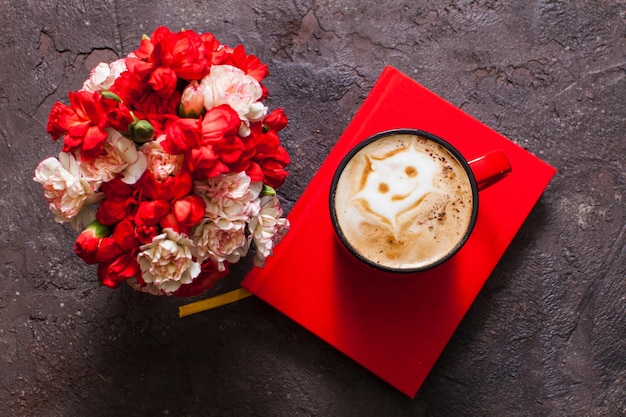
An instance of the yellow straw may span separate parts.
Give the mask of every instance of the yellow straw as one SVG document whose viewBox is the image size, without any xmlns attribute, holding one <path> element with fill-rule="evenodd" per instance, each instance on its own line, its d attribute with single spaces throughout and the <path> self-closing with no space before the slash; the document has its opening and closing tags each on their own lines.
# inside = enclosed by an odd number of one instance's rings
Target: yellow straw
<svg viewBox="0 0 626 417">
<path fill-rule="evenodd" d="M 211 309 L 246 298 L 253 295 L 245 289 L 241 288 L 226 293 L 202 300 L 184 305 L 179 307 L 179 318 L 180 318 Z"/>
</svg>

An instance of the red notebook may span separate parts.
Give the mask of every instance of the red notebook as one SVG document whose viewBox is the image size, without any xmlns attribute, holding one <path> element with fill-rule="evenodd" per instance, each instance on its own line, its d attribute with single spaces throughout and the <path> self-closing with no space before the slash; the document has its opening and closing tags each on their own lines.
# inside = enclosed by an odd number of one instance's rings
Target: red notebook
<svg viewBox="0 0 626 417">
<path fill-rule="evenodd" d="M 242 286 L 333 346 L 408 396 L 414 396 L 495 266 L 555 173 L 555 169 L 496 132 L 426 89 L 392 67 L 387 66 L 357 113 L 288 216 L 291 229 L 262 269 L 254 268 L 243 281 Z M 359 265 L 339 245 L 329 218 L 328 199 L 331 179 L 342 158 L 359 142 L 378 132 L 396 128 L 414 128 L 430 132 L 449 141 L 469 160 L 495 149 L 503 150 L 511 162 L 512 172 L 495 184 L 480 192 L 478 218 L 473 232 L 466 244 L 453 258 L 435 269 L 407 276 L 394 277 Z"/>
</svg>

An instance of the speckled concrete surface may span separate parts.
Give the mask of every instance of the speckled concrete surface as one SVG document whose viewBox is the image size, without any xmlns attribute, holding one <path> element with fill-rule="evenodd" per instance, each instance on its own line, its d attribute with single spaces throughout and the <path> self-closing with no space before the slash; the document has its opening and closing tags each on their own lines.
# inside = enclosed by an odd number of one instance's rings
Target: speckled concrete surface
<svg viewBox="0 0 626 417">
<path fill-rule="evenodd" d="M 0 174 L 0 416 L 607 416 L 626 415 L 626 216 L 624 211 L 626 136 L 626 2 L 452 0 L 366 2 L 229 0 L 214 2 L 185 0 L 23 1 L 0 0 Z M 44 132 L 51 105 L 79 87 L 93 66 L 133 51 L 141 35 L 160 25 L 212 32 L 227 45 L 242 44 L 269 65 L 270 106 L 285 108 L 291 120 L 282 137 L 292 157 L 290 176 L 280 193 L 288 210 L 296 201 L 385 66 L 390 64 L 559 169 L 415 398 L 410 400 L 255 297 L 222 308 L 183 319 L 177 318 L 177 308 L 189 300 L 146 296 L 125 287 L 115 290 L 98 287 L 94 268 L 84 265 L 71 251 L 75 233 L 54 223 L 32 175 L 37 162 L 60 151 Z M 213 289 L 214 294 L 236 287 L 251 265 L 245 261 Z"/>
</svg>

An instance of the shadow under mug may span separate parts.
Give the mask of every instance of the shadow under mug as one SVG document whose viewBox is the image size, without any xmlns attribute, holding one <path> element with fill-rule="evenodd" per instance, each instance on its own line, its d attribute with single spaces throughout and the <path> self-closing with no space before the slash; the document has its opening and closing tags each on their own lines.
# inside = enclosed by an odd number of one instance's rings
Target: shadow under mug
<svg viewBox="0 0 626 417">
<path fill-rule="evenodd" d="M 396 129 L 378 133 L 364 140 L 354 147 L 343 159 L 339 165 L 332 179 L 329 197 L 329 204 L 331 220 L 336 235 L 344 248 L 363 263 L 381 271 L 402 274 L 420 272 L 433 268 L 445 262 L 454 256 L 463 246 L 471 234 L 475 224 L 478 212 L 479 192 L 497 182 L 511 171 L 511 165 L 503 150 L 494 150 L 469 161 L 452 145 L 443 139 L 431 133 L 415 129 Z M 472 194 L 472 205 L 469 223 L 454 246 L 450 250 L 426 264 L 415 267 L 396 267 L 382 264 L 374 261 L 365 256 L 351 243 L 342 230 L 335 205 L 337 186 L 340 178 L 348 163 L 365 147 L 377 141 L 395 135 L 402 135 L 417 136 L 429 141 L 433 141 L 442 146 L 461 165 L 467 176 Z"/>
</svg>

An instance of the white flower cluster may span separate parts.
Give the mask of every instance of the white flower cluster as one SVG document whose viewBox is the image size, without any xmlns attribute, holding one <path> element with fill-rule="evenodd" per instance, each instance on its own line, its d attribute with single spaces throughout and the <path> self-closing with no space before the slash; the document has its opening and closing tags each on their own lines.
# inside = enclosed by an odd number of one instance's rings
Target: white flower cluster
<svg viewBox="0 0 626 417">
<path fill-rule="evenodd" d="M 204 198 L 206 205 L 205 219 L 196 227 L 191 235 L 195 245 L 195 255 L 201 261 L 209 259 L 215 262 L 220 270 L 225 269 L 224 262 L 234 263 L 247 254 L 252 243 L 256 248 L 254 263 L 258 266 L 263 266 L 267 256 L 271 255 L 274 246 L 284 235 L 289 227 L 288 220 L 281 217 L 283 213 L 278 198 L 274 195 L 262 195 L 263 183 L 253 181 L 243 172 L 225 174 L 195 184 L 195 192 Z"/>
<path fill-rule="evenodd" d="M 118 174 L 122 174 L 122 181 L 132 185 L 139 180 L 146 168 L 146 157 L 138 151 L 134 143 L 113 129 L 109 129 L 109 133 L 102 152 L 96 159 L 88 161 L 79 161 L 71 153 L 61 152 L 58 159 L 53 157 L 46 158 L 36 167 L 34 180 L 43 186 L 45 197 L 56 221 L 60 223 L 70 223 L 77 230 L 81 230 L 96 218 L 92 206 L 101 199 L 100 186 L 104 183 L 110 181 Z"/>
</svg>

